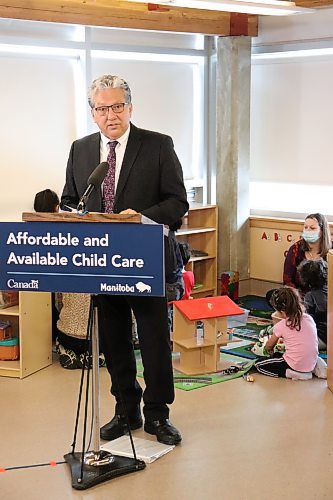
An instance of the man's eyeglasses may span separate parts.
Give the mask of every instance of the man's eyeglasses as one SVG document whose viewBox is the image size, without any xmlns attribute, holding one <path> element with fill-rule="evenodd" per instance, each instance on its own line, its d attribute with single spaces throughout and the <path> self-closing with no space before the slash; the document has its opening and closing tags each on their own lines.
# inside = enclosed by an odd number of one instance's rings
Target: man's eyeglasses
<svg viewBox="0 0 333 500">
<path fill-rule="evenodd" d="M 99 116 L 104 116 L 108 115 L 110 107 L 114 113 L 117 114 L 118 114 L 124 111 L 124 107 L 129 103 L 117 103 L 112 105 L 106 106 L 94 107 L 94 109 Z"/>
</svg>

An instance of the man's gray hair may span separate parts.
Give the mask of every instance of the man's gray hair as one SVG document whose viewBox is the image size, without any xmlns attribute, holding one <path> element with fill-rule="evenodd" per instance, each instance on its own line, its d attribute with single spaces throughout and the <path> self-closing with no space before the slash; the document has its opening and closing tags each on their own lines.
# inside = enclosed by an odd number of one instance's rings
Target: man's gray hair
<svg viewBox="0 0 333 500">
<path fill-rule="evenodd" d="M 88 91 L 88 101 L 91 108 L 95 107 L 94 106 L 94 97 L 97 92 L 109 88 L 120 88 L 124 90 L 125 103 L 131 103 L 131 91 L 129 86 L 127 82 L 121 78 L 115 75 L 105 74 L 98 78 L 93 81 Z"/>
</svg>

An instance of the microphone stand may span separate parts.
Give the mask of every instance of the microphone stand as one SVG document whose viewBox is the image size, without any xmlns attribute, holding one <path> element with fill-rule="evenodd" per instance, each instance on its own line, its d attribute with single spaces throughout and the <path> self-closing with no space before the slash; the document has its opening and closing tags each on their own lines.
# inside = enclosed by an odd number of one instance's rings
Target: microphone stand
<svg viewBox="0 0 333 500">
<path fill-rule="evenodd" d="M 92 188 L 88 193 L 83 195 L 80 200 L 77 206 L 76 210 L 82 214 L 85 213 L 86 209 L 86 204 L 91 193 L 93 189 L 93 186 Z"/>
<path fill-rule="evenodd" d="M 144 469 L 146 465 L 144 461 L 137 459 L 135 455 L 131 458 L 115 455 L 100 449 L 100 430 L 99 411 L 100 407 L 99 392 L 100 387 L 99 368 L 99 346 L 98 323 L 98 295 L 92 295 L 87 333 L 87 338 L 89 342 L 89 355 L 92 351 L 93 366 L 92 367 L 92 398 L 91 405 L 92 409 L 91 424 L 91 430 L 92 446 L 90 450 L 90 441 L 86 450 L 86 442 L 90 375 L 90 367 L 89 358 L 82 368 L 74 435 L 71 453 L 64 454 L 64 458 L 71 470 L 72 480 L 72 488 L 79 490 L 84 490 L 118 476 Z M 85 405 L 85 409 L 82 439 L 82 452 L 75 452 L 75 448 L 77 435 L 84 378 L 86 378 Z"/>
</svg>

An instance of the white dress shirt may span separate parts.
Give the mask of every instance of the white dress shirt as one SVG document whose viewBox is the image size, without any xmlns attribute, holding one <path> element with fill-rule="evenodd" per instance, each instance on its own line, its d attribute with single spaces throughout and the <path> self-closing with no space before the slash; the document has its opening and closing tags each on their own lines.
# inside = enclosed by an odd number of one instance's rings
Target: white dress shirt
<svg viewBox="0 0 333 500">
<path fill-rule="evenodd" d="M 116 155 L 116 160 L 115 181 L 115 191 L 117 186 L 121 168 L 127 144 L 130 131 L 130 125 L 125 133 L 119 138 L 117 140 L 118 143 L 115 149 Z M 113 142 L 108 138 L 101 133 L 100 148 L 100 162 L 107 161 L 109 150 L 109 142 Z M 103 190 L 103 184 L 102 187 Z"/>
</svg>

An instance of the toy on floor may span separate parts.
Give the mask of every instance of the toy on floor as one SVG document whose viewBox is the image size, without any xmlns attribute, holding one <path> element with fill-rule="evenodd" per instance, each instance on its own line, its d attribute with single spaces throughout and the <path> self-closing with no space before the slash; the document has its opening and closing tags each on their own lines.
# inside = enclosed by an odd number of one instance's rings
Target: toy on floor
<svg viewBox="0 0 333 500">
<path fill-rule="evenodd" d="M 266 349 L 265 346 L 268 340 L 273 333 L 273 327 L 274 326 L 270 325 L 260 331 L 258 340 L 251 349 L 252 352 L 259 357 L 269 357 L 269 354 Z M 274 353 L 281 353 L 285 352 L 285 346 L 283 340 L 279 339 L 277 343 L 274 347 Z"/>
</svg>

